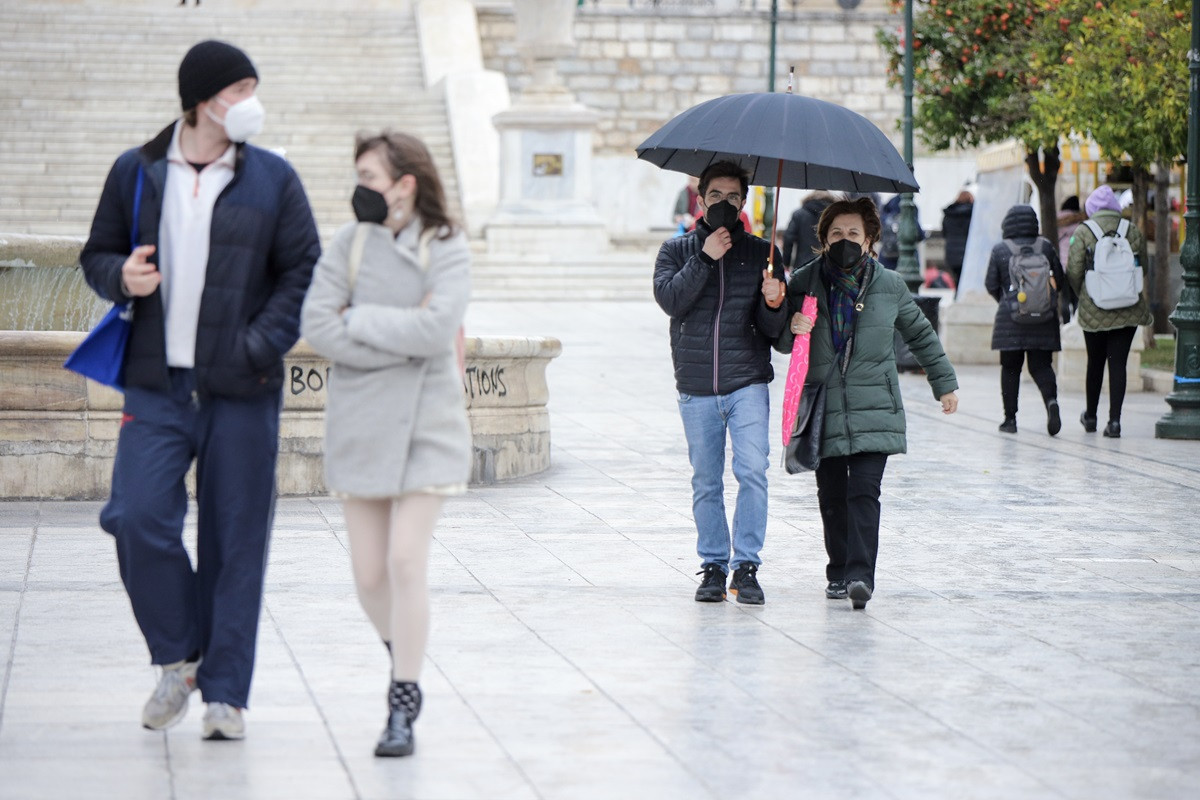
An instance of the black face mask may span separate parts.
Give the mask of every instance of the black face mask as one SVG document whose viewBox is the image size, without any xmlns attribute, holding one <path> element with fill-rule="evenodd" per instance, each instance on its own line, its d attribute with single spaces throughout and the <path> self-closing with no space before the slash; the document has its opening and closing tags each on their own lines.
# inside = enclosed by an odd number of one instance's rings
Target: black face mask
<svg viewBox="0 0 1200 800">
<path fill-rule="evenodd" d="M 705 218 L 712 230 L 724 227 L 732 232 L 739 220 L 739 210 L 732 204 L 724 200 L 708 207 Z"/>
<path fill-rule="evenodd" d="M 835 267 L 844 271 L 850 270 L 861 260 L 863 253 L 861 246 L 856 242 L 846 239 L 842 239 L 830 245 L 828 252 L 828 258 Z"/>
<path fill-rule="evenodd" d="M 351 201 L 352 207 L 357 219 L 361 222 L 384 224 L 387 220 L 389 211 L 387 201 L 381 193 L 359 184 L 355 189 Z"/>
</svg>

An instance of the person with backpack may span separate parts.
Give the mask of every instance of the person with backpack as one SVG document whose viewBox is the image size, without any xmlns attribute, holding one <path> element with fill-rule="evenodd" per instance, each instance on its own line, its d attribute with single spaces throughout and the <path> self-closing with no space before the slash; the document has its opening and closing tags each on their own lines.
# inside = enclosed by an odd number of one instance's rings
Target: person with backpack
<svg viewBox="0 0 1200 800">
<path fill-rule="evenodd" d="M 1052 354 L 1061 349 L 1059 322 L 1059 287 L 1064 286 L 1064 275 L 1055 245 L 1039 235 L 1039 223 L 1034 209 L 1028 205 L 1015 205 L 1007 212 L 1002 224 L 1003 240 L 994 247 L 990 257 L 985 282 L 986 291 L 999 303 L 995 317 L 991 347 L 1000 353 L 1002 394 L 1004 418 L 998 429 L 1002 432 L 1016 434 L 1019 386 L 1022 367 L 1027 362 L 1029 372 L 1039 388 L 1047 413 L 1047 431 L 1052 437 L 1061 430 L 1061 417 L 1058 403 L 1056 378 L 1052 364 Z"/>
<path fill-rule="evenodd" d="M 1071 240 L 1067 270 L 1069 284 L 1079 297 L 1077 318 L 1084 333 L 1087 355 L 1086 378 L 1086 407 L 1080 419 L 1086 432 L 1096 432 L 1099 397 L 1106 367 L 1109 377 L 1109 414 L 1103 436 L 1118 439 L 1121 434 L 1120 418 L 1126 387 L 1126 364 L 1137 326 L 1153 321 L 1144 288 L 1148 262 L 1144 235 L 1136 226 L 1121 217 L 1121 205 L 1109 185 L 1101 185 L 1087 198 L 1085 208 L 1089 218 L 1077 228 Z"/>
</svg>

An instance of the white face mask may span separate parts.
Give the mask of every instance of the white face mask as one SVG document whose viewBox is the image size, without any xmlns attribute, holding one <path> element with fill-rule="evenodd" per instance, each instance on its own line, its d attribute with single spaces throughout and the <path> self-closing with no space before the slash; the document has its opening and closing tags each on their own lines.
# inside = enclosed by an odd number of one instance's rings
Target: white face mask
<svg viewBox="0 0 1200 800">
<path fill-rule="evenodd" d="M 226 108 L 226 115 L 223 121 L 216 116 L 209 107 L 205 109 L 207 114 L 213 121 L 223 125 L 227 136 L 232 142 L 242 143 L 261 132 L 265 116 L 265 110 L 255 94 L 232 105 L 227 104 L 219 98 L 214 98 L 216 102 Z"/>
</svg>

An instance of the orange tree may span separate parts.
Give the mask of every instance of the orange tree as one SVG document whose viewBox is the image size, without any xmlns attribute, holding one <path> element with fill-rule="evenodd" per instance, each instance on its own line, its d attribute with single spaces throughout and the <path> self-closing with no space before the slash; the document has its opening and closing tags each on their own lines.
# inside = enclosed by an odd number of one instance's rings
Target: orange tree
<svg viewBox="0 0 1200 800">
<path fill-rule="evenodd" d="M 1035 47 L 1045 89 L 1032 97 L 1031 113 L 1042 127 L 1074 132 L 1091 137 L 1111 160 L 1129 159 L 1133 172 L 1134 219 L 1143 226 L 1151 166 L 1157 166 L 1158 180 L 1157 197 L 1167 197 L 1170 165 L 1186 152 L 1189 80 L 1187 54 L 1190 47 L 1190 0 L 1058 0 L 1044 0 L 1052 13 L 1040 32 L 1042 43 L 1058 39 L 1062 45 Z M 1161 327 L 1167 311 L 1169 212 L 1167 202 L 1157 202 L 1155 231 L 1164 233 L 1155 239 L 1155 306 Z"/>
<path fill-rule="evenodd" d="M 1064 39 L 1044 34 L 1051 18 L 1053 0 L 927 0 L 914 3 L 913 48 L 915 110 L 913 131 L 934 151 L 955 146 L 972 147 L 1016 138 L 1025 145 L 1030 176 L 1039 190 L 1043 233 L 1053 241 L 1057 237 L 1054 191 L 1060 164 L 1057 144 L 1060 134 L 1071 128 L 1058 128 L 1054 117 L 1030 115 L 1033 97 L 1043 90 L 1045 78 L 1038 65 L 1058 62 Z M 900 85 L 903 78 L 903 31 L 880 30 L 878 40 L 889 56 L 889 77 L 893 85 Z M 892 0 L 893 11 L 901 11 L 903 0 Z"/>
</svg>

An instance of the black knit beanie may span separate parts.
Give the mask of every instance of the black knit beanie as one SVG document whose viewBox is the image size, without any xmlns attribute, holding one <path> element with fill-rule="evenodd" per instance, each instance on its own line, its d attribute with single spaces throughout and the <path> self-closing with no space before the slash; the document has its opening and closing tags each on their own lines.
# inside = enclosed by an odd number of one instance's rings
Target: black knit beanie
<svg viewBox="0 0 1200 800">
<path fill-rule="evenodd" d="M 255 68 L 246 53 L 231 44 L 214 40 L 208 40 L 197 44 L 190 49 L 180 64 L 178 79 L 182 107 L 185 111 L 213 97 L 227 87 L 246 78 L 258 78 Z"/>
</svg>

